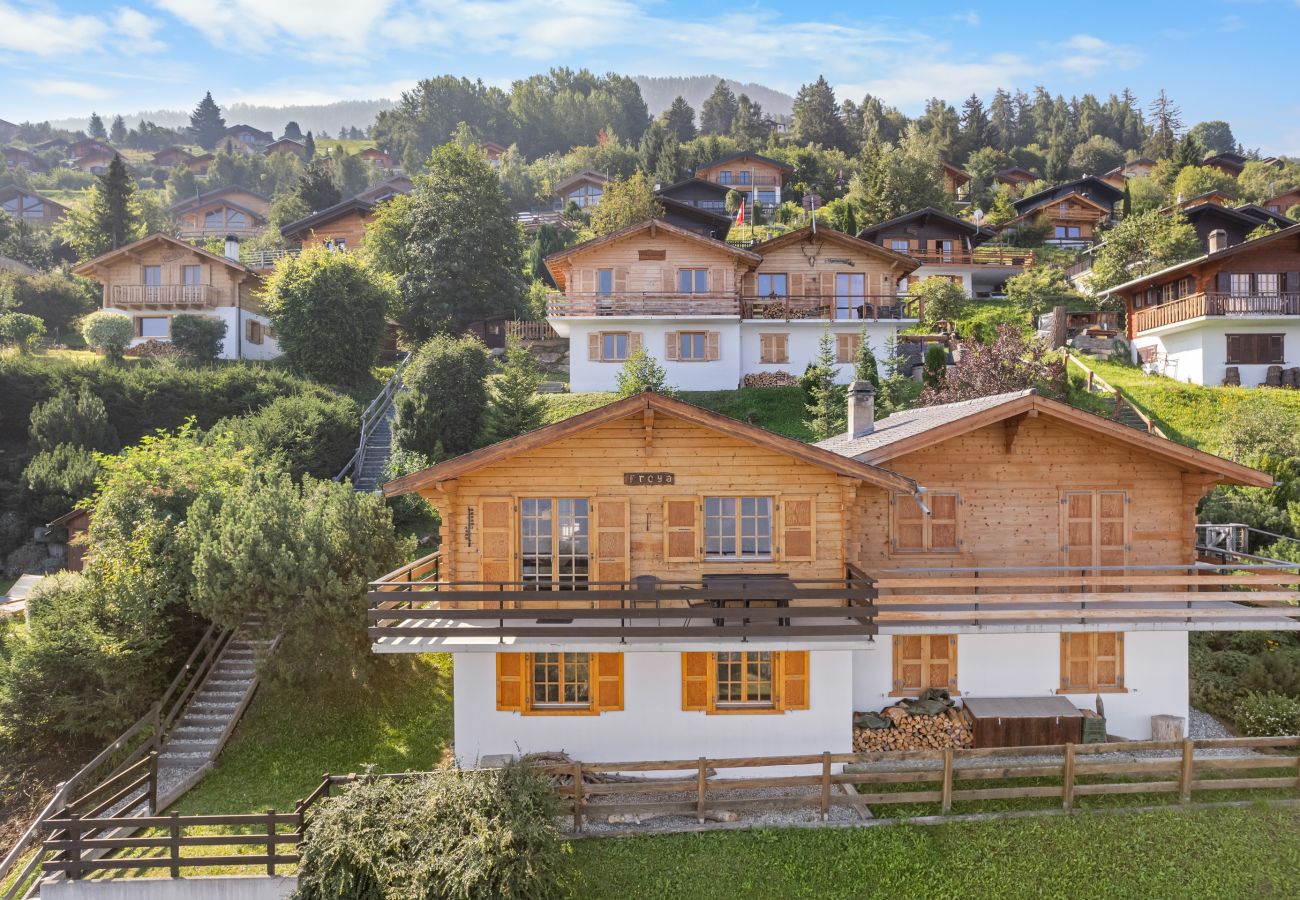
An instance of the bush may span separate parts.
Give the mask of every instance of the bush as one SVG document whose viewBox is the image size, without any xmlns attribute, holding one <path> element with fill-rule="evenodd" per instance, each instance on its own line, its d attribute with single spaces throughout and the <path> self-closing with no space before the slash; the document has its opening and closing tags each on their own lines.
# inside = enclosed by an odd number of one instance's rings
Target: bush
<svg viewBox="0 0 1300 900">
<path fill-rule="evenodd" d="M 252 450 L 256 458 L 265 461 L 278 455 L 294 478 L 310 475 L 317 478 L 333 478 L 357 449 L 361 411 L 358 403 L 344 395 L 298 394 L 277 398 L 254 412 L 222 421 L 218 427 L 230 434 L 236 443 Z"/>
<path fill-rule="evenodd" d="M 318 806 L 301 847 L 298 898 L 308 900 L 345 897 L 361 900 L 407 897 L 467 900 L 503 900 L 560 896 L 568 879 L 569 855 L 554 822 L 559 810 L 555 790 L 546 777 L 525 766 L 514 763 L 500 770 L 468 771 L 445 768 L 405 783 L 386 779 L 363 779 Z"/>
<path fill-rule="evenodd" d="M 1200 671 L 1193 669 L 1190 684 L 1189 698 L 1192 707 L 1208 713 L 1225 718 L 1232 718 L 1241 693 L 1237 680 L 1234 676 L 1215 671 Z"/>
<path fill-rule="evenodd" d="M 1246 691 L 1261 693 L 1279 693 L 1300 699 L 1300 650 L 1286 650 L 1276 649 L 1271 652 L 1265 652 L 1253 658 L 1242 670 L 1239 679 L 1242 689 Z"/>
<path fill-rule="evenodd" d="M 1049 350 L 1045 342 L 1027 337 L 1016 328 L 1004 325 L 998 328 L 996 339 L 991 343 L 963 342 L 961 355 L 953 369 L 938 388 L 927 386 L 921 397 L 922 404 L 926 406 L 960 401 L 1033 388 L 1046 397 L 1057 398 L 1064 394 L 1066 385 L 1065 364 L 1060 355 Z"/>
<path fill-rule="evenodd" d="M 109 422 L 105 405 L 101 399 L 90 392 L 84 383 L 76 393 L 68 388 L 33 408 L 30 418 L 29 434 L 33 443 L 42 451 L 49 451 L 60 445 L 68 445 L 106 452 L 115 452 L 120 446 L 116 432 Z"/>
<path fill-rule="evenodd" d="M 30 352 L 45 333 L 45 326 L 41 319 L 35 316 L 16 312 L 0 313 L 0 345 L 14 347 L 21 353 Z"/>
<path fill-rule="evenodd" d="M 619 398 L 625 398 L 649 390 L 671 395 L 675 392 L 667 384 L 667 372 L 642 346 L 628 354 L 617 375 L 616 392 Z"/>
<path fill-rule="evenodd" d="M 939 389 L 946 377 L 947 371 L 947 349 L 941 344 L 935 343 L 926 348 L 924 359 L 922 378 L 923 384 L 928 388 Z"/>
<path fill-rule="evenodd" d="M 118 361 L 122 359 L 126 348 L 135 336 L 134 327 L 130 317 L 122 314 L 101 310 L 92 313 L 83 320 L 82 335 L 88 346 L 103 353 L 111 360 Z"/>
<path fill-rule="evenodd" d="M 100 468 L 93 451 L 80 446 L 62 444 L 52 449 L 41 452 L 32 458 L 23 471 L 24 507 L 33 525 L 47 523 L 72 509 L 79 501 L 92 495 Z"/>
<path fill-rule="evenodd" d="M 99 286 L 88 280 L 55 272 L 24 277 L 13 276 L 13 296 L 16 311 L 39 317 L 47 329 L 61 339 L 65 339 L 77 320 L 95 310 L 98 305 L 100 294 Z"/>
<path fill-rule="evenodd" d="M 198 362 L 213 362 L 220 356 L 228 325 L 222 320 L 198 315 L 183 314 L 173 317 L 171 328 L 171 343 L 181 352 Z"/>
<path fill-rule="evenodd" d="M 1056 306 L 1074 307 L 1083 297 L 1072 285 L 1063 270 L 1050 265 L 1038 265 L 1008 279 L 1006 286 L 1007 299 L 1023 315 L 1034 316 L 1047 312 Z"/>
<path fill-rule="evenodd" d="M 1234 708 L 1233 718 L 1240 730 L 1247 736 L 1272 736 L 1300 734 L 1300 699 L 1272 692 L 1263 693 L 1251 692 L 1241 699 Z"/>
<path fill-rule="evenodd" d="M 404 373 L 405 390 L 398 395 L 395 435 L 398 447 L 422 453 L 435 462 L 444 454 L 451 456 L 463 454 L 480 446 L 487 399 L 485 380 L 490 368 L 486 347 L 475 338 L 437 335 L 422 346 L 413 356 Z"/>
<path fill-rule="evenodd" d="M 388 498 L 387 502 L 392 514 L 395 527 L 401 529 L 410 527 L 426 521 L 431 522 L 436 536 L 440 522 L 437 511 L 418 492 L 411 492 L 400 496 Z M 387 482 L 411 473 L 427 468 L 430 464 L 429 460 L 422 454 L 393 447 L 383 473 L 383 480 Z"/>
<path fill-rule="evenodd" d="M 969 303 L 968 299 L 962 286 L 945 278 L 930 277 L 911 287 L 910 294 L 913 301 L 919 304 L 921 321 L 926 328 L 934 329 L 940 321 L 955 322 L 961 318 Z"/>
<path fill-rule="evenodd" d="M 265 284 L 264 305 L 277 332 L 279 345 L 291 367 L 310 377 L 329 383 L 352 384 L 365 380 L 377 359 L 387 333 L 386 316 L 397 300 L 390 280 L 369 268 L 360 255 L 334 252 L 319 247 L 306 249 L 299 257 L 283 257 Z"/>
</svg>

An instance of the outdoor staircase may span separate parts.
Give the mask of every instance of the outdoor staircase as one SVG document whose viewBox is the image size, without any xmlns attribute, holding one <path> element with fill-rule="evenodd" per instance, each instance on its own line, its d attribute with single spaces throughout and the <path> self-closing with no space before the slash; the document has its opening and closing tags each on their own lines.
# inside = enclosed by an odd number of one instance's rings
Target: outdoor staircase
<svg viewBox="0 0 1300 900">
<path fill-rule="evenodd" d="M 378 489 L 384 474 L 392 448 L 392 428 L 395 415 L 395 404 L 390 402 L 372 429 L 366 442 L 352 479 L 354 490 L 361 492 L 372 492 Z"/>
<path fill-rule="evenodd" d="M 1113 398 L 1110 403 L 1111 407 L 1119 406 L 1117 410 L 1112 408 L 1112 418 L 1120 423 L 1144 432 L 1148 431 L 1148 426 L 1129 403 L 1117 403 Z"/>
</svg>

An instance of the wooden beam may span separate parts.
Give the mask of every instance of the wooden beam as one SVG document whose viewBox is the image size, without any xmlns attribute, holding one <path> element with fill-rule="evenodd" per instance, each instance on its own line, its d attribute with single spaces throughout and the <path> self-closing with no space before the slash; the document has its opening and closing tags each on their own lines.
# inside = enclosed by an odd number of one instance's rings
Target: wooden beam
<svg viewBox="0 0 1300 900">
<path fill-rule="evenodd" d="M 651 453 L 653 442 L 653 437 L 655 410 L 648 405 L 643 412 L 644 434 L 645 451 L 647 456 Z"/>
<path fill-rule="evenodd" d="M 1027 414 L 1020 414 L 1005 419 L 1003 423 L 1004 427 L 1004 436 L 1005 450 L 1008 455 L 1012 453 L 1015 440 L 1018 434 L 1020 427 Z"/>
</svg>

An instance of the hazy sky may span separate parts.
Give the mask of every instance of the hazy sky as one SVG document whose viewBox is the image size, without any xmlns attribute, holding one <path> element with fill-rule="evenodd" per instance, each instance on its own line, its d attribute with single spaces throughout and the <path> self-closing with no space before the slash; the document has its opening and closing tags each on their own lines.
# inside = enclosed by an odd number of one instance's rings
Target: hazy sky
<svg viewBox="0 0 1300 900">
<path fill-rule="evenodd" d="M 872 92 L 913 115 L 932 94 L 957 104 L 974 90 L 987 100 L 995 86 L 1029 89 L 1038 83 L 1067 97 L 1089 91 L 1102 96 L 1129 85 L 1144 103 L 1163 86 L 1182 108 L 1188 125 L 1204 119 L 1227 119 L 1242 143 L 1272 153 L 1300 154 L 1300 93 L 1297 89 L 1295 39 L 1300 33 L 1300 0 L 1224 0 L 1175 4 L 1120 2 L 1059 3 L 895 4 L 886 16 L 880 3 L 763 0 L 746 5 L 674 0 L 134 0 L 94 3 L 83 0 L 0 0 L 0 118 L 17 121 L 191 106 L 210 88 L 219 103 L 324 103 L 342 99 L 394 98 L 421 77 L 453 72 L 507 87 L 512 79 L 558 65 L 652 75 L 715 74 L 791 92 L 823 73 L 845 98 Z"/>
</svg>

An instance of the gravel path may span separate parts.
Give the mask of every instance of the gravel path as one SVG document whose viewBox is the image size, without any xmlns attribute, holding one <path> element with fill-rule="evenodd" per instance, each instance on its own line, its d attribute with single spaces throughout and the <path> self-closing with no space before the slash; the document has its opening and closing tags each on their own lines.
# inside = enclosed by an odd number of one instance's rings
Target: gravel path
<svg viewBox="0 0 1300 900">
<path fill-rule="evenodd" d="M 643 823 L 610 823 L 596 810 L 585 818 L 583 832 L 590 834 L 613 834 L 637 831 L 695 827 L 699 824 L 694 815 L 670 815 L 646 819 Z M 739 812 L 739 822 L 755 827 L 782 826 L 821 821 L 819 808 L 815 805 L 797 808 Z M 820 798 L 820 788 L 809 787 L 710 790 L 708 794 L 710 808 L 715 811 L 725 807 L 726 799 L 747 799 L 803 797 Z M 650 795 L 633 793 L 601 795 L 600 802 L 609 805 L 645 802 L 693 802 L 697 799 L 694 790 Z M 856 809 L 832 805 L 829 812 L 829 822 L 853 822 L 862 818 Z M 572 824 L 569 818 L 564 826 L 571 831 Z M 845 793 L 840 786 L 835 786 L 836 792 Z"/>
<path fill-rule="evenodd" d="M 1213 716 L 1193 708 L 1189 709 L 1188 736 L 1194 739 L 1205 739 L 1228 738 L 1234 736 L 1229 729 Z"/>
</svg>

